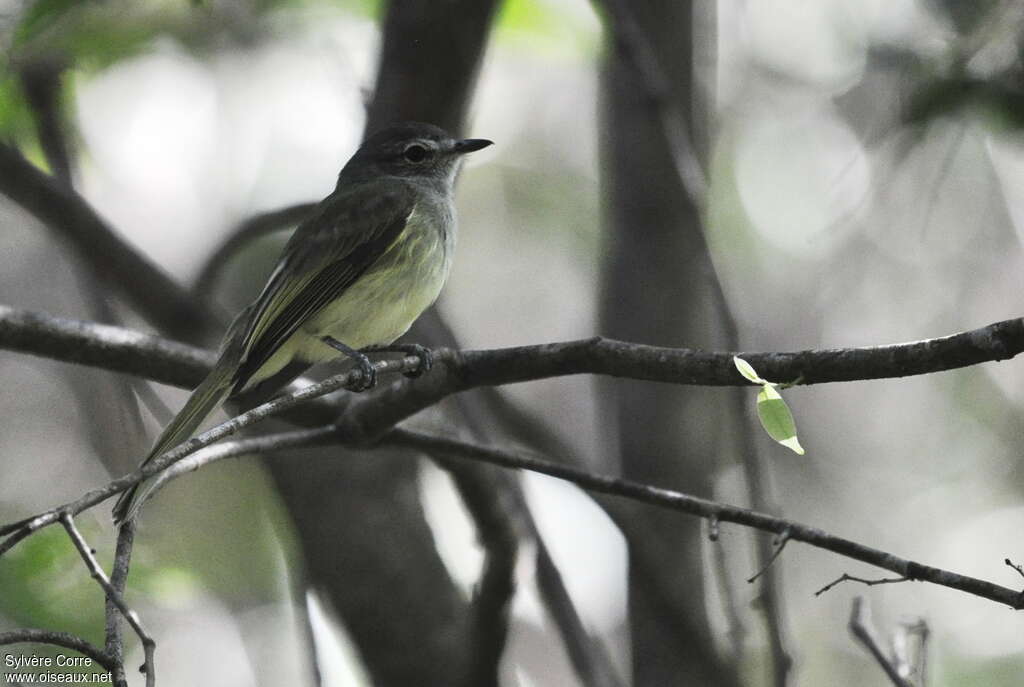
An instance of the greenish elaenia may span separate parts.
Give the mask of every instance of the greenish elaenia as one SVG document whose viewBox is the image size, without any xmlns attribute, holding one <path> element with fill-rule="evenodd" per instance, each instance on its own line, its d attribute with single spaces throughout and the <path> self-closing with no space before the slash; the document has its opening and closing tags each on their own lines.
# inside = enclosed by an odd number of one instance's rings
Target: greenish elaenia
<svg viewBox="0 0 1024 687">
<path fill-rule="evenodd" d="M 217 364 L 158 438 L 145 461 L 151 460 L 185 440 L 223 400 L 269 379 L 281 386 L 310 365 L 344 354 L 353 360 L 361 374 L 364 389 L 375 383 L 374 370 L 363 349 L 387 350 L 436 299 L 449 274 L 456 237 L 453 187 L 461 156 L 492 144 L 484 139 L 456 139 L 435 125 L 406 123 L 383 129 L 368 137 L 340 172 L 336 187 L 294 232 L 260 295 L 236 317 L 223 339 Z M 124 492 L 113 509 L 116 523 L 134 518 L 154 484 L 153 477 Z M 429 351 L 418 346 L 396 348 L 420 355 L 420 373 L 430 366 Z"/>
</svg>

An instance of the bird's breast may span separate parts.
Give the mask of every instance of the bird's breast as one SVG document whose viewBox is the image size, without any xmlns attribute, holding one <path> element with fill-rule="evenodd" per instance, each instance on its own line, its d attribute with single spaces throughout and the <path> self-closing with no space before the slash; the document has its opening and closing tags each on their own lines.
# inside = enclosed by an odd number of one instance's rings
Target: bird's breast
<svg viewBox="0 0 1024 687">
<path fill-rule="evenodd" d="M 318 339 L 328 334 L 354 348 L 390 343 L 406 332 L 411 325 L 437 298 L 449 274 L 455 240 L 454 218 L 449 210 L 447 215 L 414 210 L 407 221 L 405 229 L 386 251 L 334 302 L 326 306 L 303 327 L 306 334 Z M 331 349 L 318 341 L 311 343 L 303 357 L 313 362 L 336 355 Z"/>
</svg>

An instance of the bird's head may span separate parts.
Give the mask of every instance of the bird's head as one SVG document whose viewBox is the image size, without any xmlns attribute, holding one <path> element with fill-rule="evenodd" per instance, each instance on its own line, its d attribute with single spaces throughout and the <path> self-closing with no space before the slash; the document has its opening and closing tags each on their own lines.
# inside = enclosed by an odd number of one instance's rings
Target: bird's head
<svg viewBox="0 0 1024 687">
<path fill-rule="evenodd" d="M 484 139 L 457 139 L 439 127 L 429 124 L 414 122 L 408 122 L 379 129 L 367 138 L 342 170 L 339 181 L 358 178 L 362 179 L 383 176 L 394 176 L 434 180 L 450 183 L 454 178 L 459 162 L 463 155 L 492 145 L 492 141 Z"/>
</svg>

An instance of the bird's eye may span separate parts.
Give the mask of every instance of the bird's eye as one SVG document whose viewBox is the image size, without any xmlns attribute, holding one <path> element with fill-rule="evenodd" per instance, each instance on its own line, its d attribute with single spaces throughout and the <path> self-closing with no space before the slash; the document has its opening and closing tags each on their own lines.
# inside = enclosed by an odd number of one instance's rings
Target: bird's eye
<svg viewBox="0 0 1024 687">
<path fill-rule="evenodd" d="M 428 149 L 421 145 L 413 144 L 405 148 L 403 152 L 403 155 L 406 160 L 413 163 L 423 162 L 429 155 Z"/>
</svg>

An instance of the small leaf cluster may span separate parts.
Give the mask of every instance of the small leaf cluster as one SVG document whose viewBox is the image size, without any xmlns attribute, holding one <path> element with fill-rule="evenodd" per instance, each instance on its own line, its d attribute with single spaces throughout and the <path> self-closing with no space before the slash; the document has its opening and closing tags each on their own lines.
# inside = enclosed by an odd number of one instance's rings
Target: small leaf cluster
<svg viewBox="0 0 1024 687">
<path fill-rule="evenodd" d="M 750 364 L 738 356 L 734 356 L 733 361 L 741 375 L 749 381 L 762 386 L 757 398 L 757 414 L 764 429 L 772 439 L 800 455 L 805 453 L 797 437 L 795 421 L 791 411 L 779 392 L 780 385 L 761 378 Z"/>
</svg>

